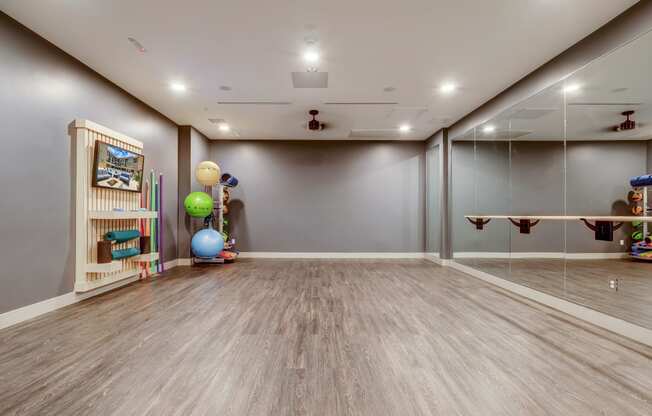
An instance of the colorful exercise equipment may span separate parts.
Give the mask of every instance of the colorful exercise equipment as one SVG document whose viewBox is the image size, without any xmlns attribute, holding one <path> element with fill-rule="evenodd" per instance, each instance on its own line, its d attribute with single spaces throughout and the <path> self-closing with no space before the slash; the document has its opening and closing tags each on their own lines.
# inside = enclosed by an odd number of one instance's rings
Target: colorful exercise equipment
<svg viewBox="0 0 652 416">
<path fill-rule="evenodd" d="M 204 161 L 199 163 L 195 171 L 196 178 L 199 183 L 205 186 L 214 186 L 218 184 L 220 180 L 221 175 L 221 171 L 219 167 L 215 162 L 209 161 Z"/>
<path fill-rule="evenodd" d="M 191 241 L 191 248 L 194 255 L 200 258 L 214 258 L 224 249 L 224 240 L 221 234 L 212 228 L 207 228 L 199 231 L 194 235 Z"/>
<path fill-rule="evenodd" d="M 204 192 L 192 192 L 185 198 L 184 203 L 184 207 L 187 213 L 192 217 L 199 218 L 203 218 L 207 217 L 212 214 L 213 208 L 213 200 L 210 195 Z"/>
<path fill-rule="evenodd" d="M 221 185 L 226 187 L 230 187 L 232 188 L 237 186 L 239 182 L 238 179 L 229 173 L 224 173 L 221 177 Z"/>
<path fill-rule="evenodd" d="M 105 240 L 114 242 L 118 244 L 130 241 L 137 238 L 141 237 L 141 234 L 139 230 L 116 230 L 107 232 L 104 236 Z"/>
</svg>

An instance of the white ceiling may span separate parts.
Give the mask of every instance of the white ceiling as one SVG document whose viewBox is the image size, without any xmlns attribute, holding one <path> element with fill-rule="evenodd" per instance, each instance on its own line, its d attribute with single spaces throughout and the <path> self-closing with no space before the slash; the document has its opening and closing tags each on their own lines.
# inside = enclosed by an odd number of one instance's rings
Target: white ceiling
<svg viewBox="0 0 652 416">
<path fill-rule="evenodd" d="M 565 80 L 516 105 L 476 128 L 475 135 L 472 130 L 456 139 L 471 140 L 558 140 L 565 138 L 571 140 L 652 140 L 652 85 L 650 79 L 652 72 L 652 62 L 649 51 L 652 51 L 652 31 L 605 56 L 596 60 L 586 67 L 570 76 Z M 636 111 L 632 118 L 637 124 L 637 129 L 626 131 L 614 131 L 614 127 L 624 121 L 623 111 Z M 493 133 L 485 133 L 485 128 L 488 124 L 496 128 Z M 565 92 L 566 88 L 572 86 L 577 88 L 573 91 Z M 564 119 L 566 119 L 566 131 L 564 131 Z"/>
<path fill-rule="evenodd" d="M 179 124 L 191 124 L 213 139 L 233 137 L 271 139 L 347 139 L 352 129 L 369 130 L 369 138 L 424 139 L 443 126 L 452 123 L 637 2 L 633 0 L 330 0 L 306 2 L 283 0 L 252 1 L 180 0 L 0 0 L 0 9 Z M 293 89 L 290 72 L 307 70 L 301 58 L 307 36 L 316 38 L 323 58 L 318 70 L 329 72 L 329 89 Z M 320 119 L 333 127 L 318 133 L 308 133 L 302 125 L 312 107 L 321 111 Z M 218 105 L 219 100 L 253 100 L 291 101 L 292 105 Z M 398 105 L 324 105 L 325 101 L 390 101 Z M 450 96 L 442 96 L 437 87 L 446 81 L 460 84 L 460 91 Z M 234 129 L 235 134 L 222 134 L 209 118 L 225 119 Z M 173 93 L 168 87 L 171 82 L 184 82 L 190 89 L 184 94 Z M 400 123 L 409 123 L 415 129 L 407 135 L 395 131 Z M 126 38 L 134 37 L 148 50 L 143 55 Z M 222 85 L 231 87 L 231 91 L 221 91 Z M 382 91 L 391 85 L 393 92 Z"/>
</svg>

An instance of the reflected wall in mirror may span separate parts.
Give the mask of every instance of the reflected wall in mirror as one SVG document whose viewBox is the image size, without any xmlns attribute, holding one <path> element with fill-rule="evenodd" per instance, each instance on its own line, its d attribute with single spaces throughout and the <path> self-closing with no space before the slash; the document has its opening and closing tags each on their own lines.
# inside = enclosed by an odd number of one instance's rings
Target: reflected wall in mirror
<svg viewBox="0 0 652 416">
<path fill-rule="evenodd" d="M 453 244 L 455 261 L 487 273 L 596 310 L 652 330 L 652 242 L 649 238 L 652 228 L 646 225 L 652 202 L 646 199 L 648 187 L 631 187 L 631 177 L 652 173 L 652 64 L 648 51 L 652 49 L 652 34 L 648 34 L 602 58 L 557 84 L 516 105 L 468 132 L 451 139 L 452 167 Z"/>
</svg>

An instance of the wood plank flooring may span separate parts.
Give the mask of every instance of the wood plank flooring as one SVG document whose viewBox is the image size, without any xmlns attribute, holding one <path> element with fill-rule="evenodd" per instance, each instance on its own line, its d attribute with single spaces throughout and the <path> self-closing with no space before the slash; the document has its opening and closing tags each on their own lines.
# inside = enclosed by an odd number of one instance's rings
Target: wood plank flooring
<svg viewBox="0 0 652 416">
<path fill-rule="evenodd" d="M 246 260 L 224 267 L 174 268 L 158 280 L 134 284 L 0 332 L 0 415 L 366 415 L 621 415 L 652 415 L 652 350 L 508 293 L 452 269 L 443 268 L 424 261 L 284 260 Z"/>
<path fill-rule="evenodd" d="M 652 329 L 652 263 L 620 259 L 600 260 L 544 259 L 457 259 L 460 263 L 531 288 L 565 299 L 641 326 Z M 609 288 L 609 281 L 614 279 L 619 280 L 619 287 L 617 291 Z"/>
</svg>

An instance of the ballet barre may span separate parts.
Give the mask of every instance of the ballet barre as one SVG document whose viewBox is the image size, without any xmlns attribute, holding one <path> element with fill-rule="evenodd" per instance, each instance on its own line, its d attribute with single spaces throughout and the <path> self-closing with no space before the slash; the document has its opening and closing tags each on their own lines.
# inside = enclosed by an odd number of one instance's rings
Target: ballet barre
<svg viewBox="0 0 652 416">
<path fill-rule="evenodd" d="M 507 220 L 518 228 L 521 234 L 530 234 L 533 228 L 542 221 L 580 221 L 595 233 L 595 239 L 601 241 L 613 241 L 613 232 L 622 227 L 625 223 L 642 222 L 652 222 L 652 216 L 548 216 L 544 215 L 538 216 L 527 215 L 523 216 L 515 215 L 465 215 L 466 219 L 475 226 L 477 230 L 484 230 L 486 225 L 493 219 L 503 219 Z"/>
</svg>

